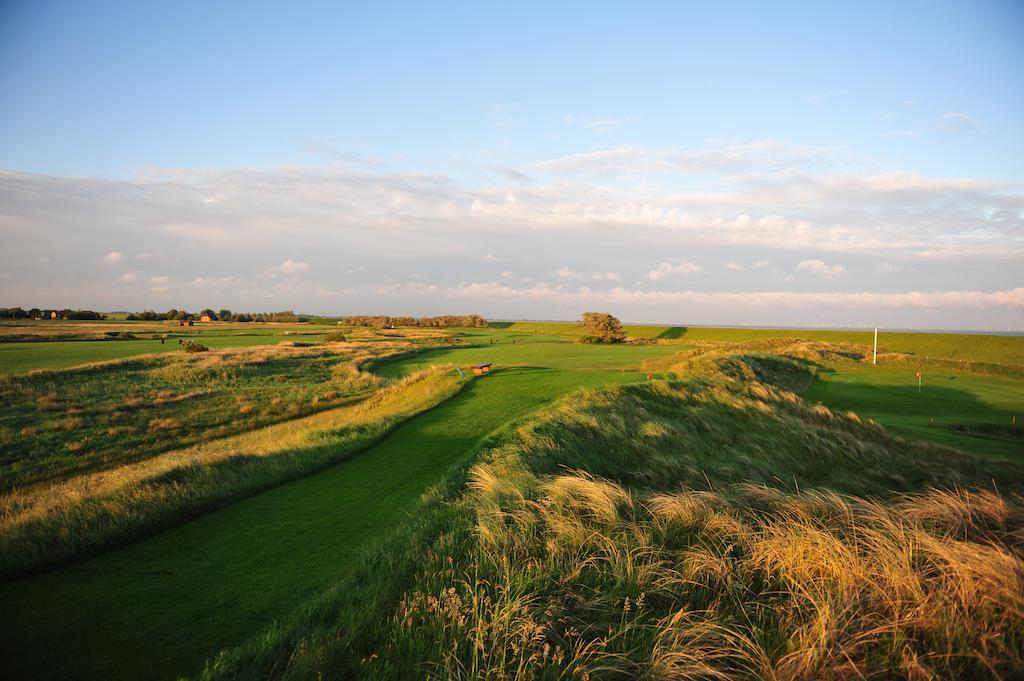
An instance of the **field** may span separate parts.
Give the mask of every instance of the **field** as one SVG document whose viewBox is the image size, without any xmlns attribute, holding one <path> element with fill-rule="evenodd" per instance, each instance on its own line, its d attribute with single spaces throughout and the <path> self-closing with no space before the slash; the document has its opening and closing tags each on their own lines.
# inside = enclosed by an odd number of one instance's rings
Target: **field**
<svg viewBox="0 0 1024 681">
<path fill-rule="evenodd" d="M 1024 468 L 1020 430 L 1009 424 L 1024 404 L 1024 383 L 1012 365 L 1024 356 L 1021 337 L 891 334 L 878 368 L 863 362 L 865 334 L 828 335 L 769 331 L 640 327 L 645 342 L 615 346 L 576 344 L 573 326 L 518 323 L 446 331 L 345 329 L 346 343 L 320 343 L 329 327 L 202 330 L 210 352 L 185 355 L 175 340 L 76 340 L 1 342 L 0 543 L 4 555 L 0 607 L 17 615 L 0 625 L 0 652 L 9 678 L 336 677 L 404 678 L 410 666 L 437 677 L 708 676 L 757 668 L 761 676 L 813 678 L 841 663 L 872 670 L 880 664 L 966 678 L 1014 668 L 1024 629 L 1016 596 Z M 851 534 L 844 518 L 855 516 L 861 537 L 847 547 L 850 573 L 754 560 L 822 531 L 837 548 Z M 899 552 L 904 534 L 927 546 L 936 574 L 893 564 L 889 583 L 869 570 L 884 551 Z M 900 648 L 890 632 L 867 633 L 866 624 L 914 612 L 917 633 Z M 916 581 L 921 599 L 908 593 L 898 611 L 886 608 L 877 595 Z M 967 615 L 952 594 L 969 586 L 990 599 Z M 496 373 L 476 379 L 453 369 L 493 361 Z M 863 602 L 863 611 L 832 611 L 826 623 L 820 606 Z M 947 553 L 955 537 L 967 552 L 955 567 Z M 814 638 L 816 627 L 833 627 L 836 638 L 826 645 Z M 927 653 L 941 646 L 964 654 L 940 661 Z M 918 396 L 914 371 L 925 363 L 924 391 Z M 940 357 L 994 366 L 927 363 Z M 780 597 L 814 587 L 814 598 Z M 888 509 L 869 505 L 886 497 L 899 503 Z M 939 631 L 946 607 L 955 626 Z M 768 508 L 790 524 L 772 524 Z"/>
</svg>

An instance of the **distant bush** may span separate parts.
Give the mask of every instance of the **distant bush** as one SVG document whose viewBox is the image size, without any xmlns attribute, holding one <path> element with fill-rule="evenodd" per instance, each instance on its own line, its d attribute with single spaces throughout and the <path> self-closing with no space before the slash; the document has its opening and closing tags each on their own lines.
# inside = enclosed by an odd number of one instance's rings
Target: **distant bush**
<svg viewBox="0 0 1024 681">
<path fill-rule="evenodd" d="M 580 342 L 593 343 L 621 343 L 625 341 L 626 335 L 620 321 L 609 313 L 595 312 L 585 312 L 577 323 L 578 326 L 582 326 L 589 333 Z"/>
<path fill-rule="evenodd" d="M 348 342 L 345 334 L 340 331 L 336 330 L 327 334 L 324 338 L 325 342 Z"/>
<path fill-rule="evenodd" d="M 205 352 L 209 350 L 208 347 L 197 342 L 190 340 L 186 340 L 182 343 L 185 353 L 194 353 Z"/>
</svg>

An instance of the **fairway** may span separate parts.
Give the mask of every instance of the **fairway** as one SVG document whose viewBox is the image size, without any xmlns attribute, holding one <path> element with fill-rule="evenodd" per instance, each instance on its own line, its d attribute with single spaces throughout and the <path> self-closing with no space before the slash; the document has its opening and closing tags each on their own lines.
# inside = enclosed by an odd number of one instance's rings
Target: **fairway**
<svg viewBox="0 0 1024 681">
<path fill-rule="evenodd" d="M 539 366 L 562 369 L 622 369 L 639 367 L 644 360 L 676 353 L 684 349 L 682 345 L 590 345 L 562 342 L 545 338 L 526 338 L 521 345 L 513 344 L 509 336 L 505 336 L 497 343 L 464 348 L 451 348 L 427 350 L 399 361 L 382 365 L 377 371 L 384 376 L 395 377 L 434 365 L 453 363 L 463 366 L 476 363 L 491 362 L 499 366 Z"/>
<path fill-rule="evenodd" d="M 926 439 L 980 455 L 1024 461 L 1024 441 L 1020 436 L 1019 425 L 1024 414 L 1024 380 L 1005 377 L 924 369 L 920 393 L 913 365 L 877 366 L 842 363 L 832 371 L 825 371 L 801 397 L 810 402 L 819 401 L 836 410 L 852 410 L 863 418 L 875 419 L 895 433 L 908 437 Z M 945 427 L 956 424 L 992 424 L 1009 427 L 1015 415 L 1018 423 L 1017 435 L 1013 436 L 1008 432 L 1001 437 L 983 437 L 958 434 Z"/>
<path fill-rule="evenodd" d="M 0 626 L 0 645 L 7 678 L 169 678 L 197 672 L 208 657 L 281 618 L 334 579 L 353 559 L 360 546 L 391 531 L 427 487 L 440 479 L 446 469 L 465 460 L 487 434 L 573 388 L 639 380 L 643 375 L 633 372 L 570 371 L 547 369 L 500 369 L 486 378 L 475 380 L 455 398 L 401 426 L 379 444 L 352 459 L 304 479 L 284 485 L 154 537 L 62 570 L 0 586 L 0 609 L 9 614 Z"/>
</svg>

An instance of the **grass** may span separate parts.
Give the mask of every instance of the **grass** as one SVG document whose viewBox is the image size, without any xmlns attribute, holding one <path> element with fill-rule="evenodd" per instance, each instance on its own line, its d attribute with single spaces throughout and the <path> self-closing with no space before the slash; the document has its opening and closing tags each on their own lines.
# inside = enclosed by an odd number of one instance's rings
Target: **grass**
<svg viewBox="0 0 1024 681">
<path fill-rule="evenodd" d="M 0 586 L 0 608 L 15 614 L 0 625 L 0 655 L 11 678 L 134 678 L 197 673 L 209 657 L 208 678 L 327 677 L 407 678 L 412 667 L 419 676 L 496 678 L 732 674 L 755 662 L 766 677 L 822 677 L 831 669 L 962 676 L 1012 668 L 1021 634 L 1012 590 L 1019 586 L 1021 466 L 897 438 L 862 418 L 802 402 L 788 390 L 815 390 L 814 373 L 842 382 L 850 348 L 756 341 L 745 348 L 678 335 L 650 345 L 584 346 L 538 329 L 454 330 L 462 347 L 440 347 L 373 366 L 388 381 L 436 365 L 494 361 L 497 373 L 471 382 L 459 395 L 394 429 L 384 440 L 352 457 L 396 422 L 380 412 L 352 418 L 357 406 L 341 407 L 181 450 L 154 453 L 130 466 L 94 472 L 6 500 L 3 556 L 29 556 L 17 571 L 77 558 L 163 528 L 167 531 L 66 568 Z M 959 373 L 953 381 L 964 394 L 943 398 L 950 411 L 962 404 L 974 424 L 985 409 L 1012 406 L 1019 379 Z M 763 559 L 774 545 L 795 556 L 847 541 L 849 554 L 814 573 L 815 559 L 785 567 Z M 582 392 L 490 441 L 476 468 L 469 469 L 483 437 L 573 389 L 632 383 Z M 345 331 L 364 347 L 413 335 L 419 343 L 437 343 L 438 332 Z M 63 404 L 55 443 L 66 443 L 91 414 L 68 414 Z M 173 434 L 189 415 L 164 413 L 144 422 L 158 433 Z M 450 393 L 427 390 L 399 409 L 403 419 Z M 676 528 L 666 495 L 697 514 L 692 526 Z M 319 374 L 315 358 L 308 370 L 292 366 L 299 392 Z M 872 634 L 869 626 L 892 616 L 915 624 Z M 907 540 L 924 562 L 888 565 L 887 556 L 906 554 Z M 897 390 L 879 420 L 909 408 Z M 896 592 L 905 609 L 880 607 L 877 597 Z M 823 630 L 851 634 L 834 645 L 813 636 Z M 681 380 L 643 382 L 647 371 Z M 876 564 L 891 568 L 891 582 L 871 571 Z M 694 587 L 703 574 L 726 580 Z M 417 496 L 452 470 L 417 506 Z M 957 652 L 939 660 L 937 649 Z"/>
<path fill-rule="evenodd" d="M 162 345 L 159 340 L 77 341 L 21 342 L 0 343 L 0 373 L 19 373 L 42 368 L 58 368 L 141 355 L 178 353 L 182 351 L 173 337 Z M 283 340 L 281 335 L 261 334 L 204 334 L 199 337 L 204 344 L 213 349 L 235 348 L 277 344 Z"/>
<path fill-rule="evenodd" d="M 514 417 L 522 416 L 577 385 L 592 385 L 637 379 L 638 374 L 508 369 L 471 382 L 457 397 L 397 428 L 387 439 L 358 456 L 306 478 L 283 485 L 156 536 L 59 571 L 0 586 L 0 608 L 11 615 L 0 624 L 0 652 L 10 678 L 167 678 L 199 671 L 204 659 L 225 647 L 241 643 L 257 623 L 283 618 L 303 599 L 324 588 L 355 561 L 360 545 L 389 533 L 412 508 L 421 493 L 440 478 L 447 467 L 464 462 L 484 436 Z M 50 642 L 62 641 L 57 650 Z"/>
<path fill-rule="evenodd" d="M 1009 430 L 1014 415 L 1020 424 L 1024 418 L 1024 381 L 1000 376 L 984 376 L 963 372 L 923 368 L 922 387 L 920 394 L 913 365 L 889 366 L 847 362 L 835 365 L 832 371 L 819 373 L 816 383 L 801 396 L 810 402 L 819 401 L 834 409 L 855 411 L 863 418 L 876 419 L 891 431 L 906 437 L 919 438 L 959 448 L 979 455 L 1009 458 L 1024 462 L 1024 441 Z M 1003 425 L 1005 430 L 977 428 L 984 425 Z"/>
<path fill-rule="evenodd" d="M 650 358 L 669 356 L 679 351 L 679 346 L 641 345 L 589 345 L 561 342 L 543 337 L 535 339 L 526 339 L 520 346 L 502 338 L 497 344 L 481 344 L 473 347 L 433 349 L 421 352 L 397 362 L 388 362 L 378 369 L 380 375 L 395 376 L 429 367 L 433 364 L 455 363 L 463 366 L 483 362 L 491 362 L 498 366 L 539 366 L 562 369 L 624 369 L 637 367 Z"/>
<path fill-rule="evenodd" d="M 334 345 L 319 347 L 264 346 L 254 349 L 126 359 L 69 369 L 41 370 L 0 378 L 0 490 L 143 459 L 169 449 L 175 449 L 321 411 L 378 388 L 379 379 L 357 371 L 354 363 L 373 355 L 394 351 L 394 343 L 369 346 Z"/>
<path fill-rule="evenodd" d="M 811 367 L 799 360 L 705 355 L 687 364 L 687 380 L 611 387 L 576 393 L 499 437 L 470 469 L 455 474 L 425 498 L 419 513 L 385 545 L 368 553 L 322 594 L 235 651 L 211 661 L 203 679 L 409 678 L 551 679 L 562 678 L 1008 678 L 1024 666 L 1024 499 L 1024 466 L 974 458 L 948 449 L 893 437 L 873 423 L 804 402 L 783 388 Z"/>
</svg>

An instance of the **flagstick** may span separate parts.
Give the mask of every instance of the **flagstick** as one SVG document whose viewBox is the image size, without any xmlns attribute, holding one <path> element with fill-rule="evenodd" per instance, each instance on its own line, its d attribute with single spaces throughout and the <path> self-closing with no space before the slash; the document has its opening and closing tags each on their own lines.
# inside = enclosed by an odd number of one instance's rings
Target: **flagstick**
<svg viewBox="0 0 1024 681">
<path fill-rule="evenodd" d="M 877 350 L 878 330 L 875 326 L 874 333 L 874 342 L 873 361 L 873 365 L 877 365 Z"/>
</svg>

